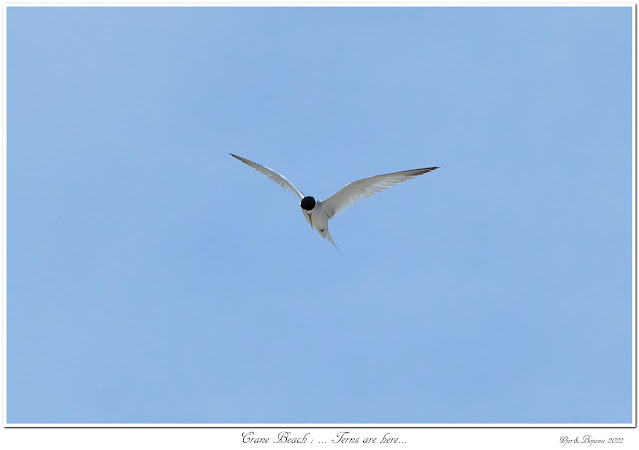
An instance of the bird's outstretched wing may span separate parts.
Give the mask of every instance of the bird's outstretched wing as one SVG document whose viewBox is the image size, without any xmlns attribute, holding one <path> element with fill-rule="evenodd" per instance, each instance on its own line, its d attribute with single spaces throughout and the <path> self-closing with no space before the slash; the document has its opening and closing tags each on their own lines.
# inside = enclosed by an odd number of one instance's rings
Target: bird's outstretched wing
<svg viewBox="0 0 639 450">
<path fill-rule="evenodd" d="M 230 155 L 251 167 L 265 175 L 272 180 L 284 188 L 290 191 L 300 198 L 300 200 L 304 198 L 304 194 L 289 181 L 283 176 L 277 173 L 271 169 L 260 165 L 251 161 L 236 155 L 229 153 Z"/>
<path fill-rule="evenodd" d="M 439 168 L 440 167 L 429 167 L 374 176 L 356 181 L 346 186 L 323 202 L 322 205 L 327 214 L 329 219 L 333 217 L 343 210 L 360 200 L 371 196 L 397 184 L 429 172 Z"/>
</svg>

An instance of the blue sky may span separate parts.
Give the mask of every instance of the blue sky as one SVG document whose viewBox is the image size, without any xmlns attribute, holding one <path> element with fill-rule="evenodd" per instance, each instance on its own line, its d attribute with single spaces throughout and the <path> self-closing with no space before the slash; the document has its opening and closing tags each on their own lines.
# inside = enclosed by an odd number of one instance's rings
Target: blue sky
<svg viewBox="0 0 639 450">
<path fill-rule="evenodd" d="M 632 8 L 9 8 L 8 13 L 7 397 L 8 423 L 629 423 L 631 419 L 631 132 Z M 420 167 L 442 168 L 358 203 L 331 221 L 331 233 L 341 253 L 308 226 L 293 195 L 228 155 L 230 151 L 282 172 L 305 193 L 323 199 L 357 178 Z"/>
</svg>

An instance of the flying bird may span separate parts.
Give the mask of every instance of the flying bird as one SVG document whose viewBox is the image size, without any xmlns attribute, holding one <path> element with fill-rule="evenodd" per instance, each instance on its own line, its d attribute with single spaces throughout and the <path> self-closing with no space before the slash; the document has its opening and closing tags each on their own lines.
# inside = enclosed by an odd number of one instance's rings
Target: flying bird
<svg viewBox="0 0 639 450">
<path fill-rule="evenodd" d="M 361 179 L 349 184 L 324 201 L 317 201 L 314 197 L 306 196 L 296 187 L 283 176 L 268 168 L 244 158 L 230 153 L 230 155 L 265 175 L 285 189 L 293 193 L 299 198 L 302 211 L 306 220 L 310 223 L 311 227 L 317 229 L 321 236 L 329 241 L 339 250 L 329 233 L 328 221 L 342 211 L 360 200 L 371 196 L 395 185 L 440 168 L 434 167 L 417 169 L 384 174 Z"/>
</svg>

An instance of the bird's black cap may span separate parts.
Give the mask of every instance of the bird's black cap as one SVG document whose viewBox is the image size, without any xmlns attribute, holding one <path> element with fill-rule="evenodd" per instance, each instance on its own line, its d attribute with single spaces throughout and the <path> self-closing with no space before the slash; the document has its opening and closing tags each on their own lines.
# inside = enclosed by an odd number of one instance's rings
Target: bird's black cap
<svg viewBox="0 0 639 450">
<path fill-rule="evenodd" d="M 316 204 L 315 198 L 311 197 L 304 197 L 301 201 L 300 205 L 304 210 L 309 211 L 313 210 Z"/>
</svg>

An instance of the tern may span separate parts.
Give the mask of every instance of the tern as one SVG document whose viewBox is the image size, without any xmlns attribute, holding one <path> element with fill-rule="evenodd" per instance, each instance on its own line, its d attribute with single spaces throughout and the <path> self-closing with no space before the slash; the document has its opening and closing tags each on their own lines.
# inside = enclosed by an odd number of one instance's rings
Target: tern
<svg viewBox="0 0 639 450">
<path fill-rule="evenodd" d="M 265 175 L 285 189 L 293 193 L 299 198 L 302 211 L 306 220 L 310 223 L 311 227 L 317 229 L 320 235 L 331 242 L 339 251 L 329 232 L 328 221 L 342 211 L 360 200 L 371 196 L 395 185 L 440 168 L 438 167 L 421 168 L 379 175 L 361 179 L 349 184 L 324 201 L 317 201 L 314 197 L 306 196 L 286 178 L 271 169 L 239 156 L 229 153 L 233 157 Z"/>
</svg>

